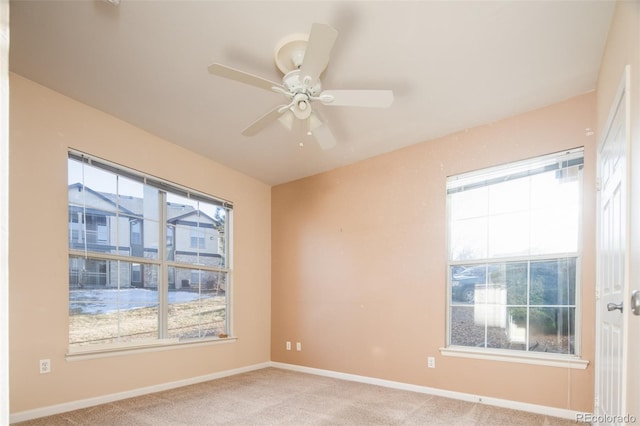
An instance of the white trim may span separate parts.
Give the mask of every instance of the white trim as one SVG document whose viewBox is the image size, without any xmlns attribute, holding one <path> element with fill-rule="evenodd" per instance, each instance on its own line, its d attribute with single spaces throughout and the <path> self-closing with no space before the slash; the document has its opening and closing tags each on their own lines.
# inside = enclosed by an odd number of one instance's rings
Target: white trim
<svg viewBox="0 0 640 426">
<path fill-rule="evenodd" d="M 58 414 L 74 410 L 81 409 L 130 398 L 172 389 L 244 373 L 265 368 L 271 366 L 268 362 L 248 366 L 181 380 L 106 395 L 80 400 L 14 413 L 10 414 L 10 423 L 15 423 Z"/>
<path fill-rule="evenodd" d="M 0 373 L 0 424 L 7 424 L 9 415 L 9 333 L 9 249 L 8 245 L 9 237 L 9 121 L 9 71 L 8 67 L 10 35 L 9 14 L 10 5 L 8 0 L 0 0 L 0 130 L 0 277 Z"/>
<path fill-rule="evenodd" d="M 356 382 L 363 383 L 395 389 L 404 390 L 476 403 L 522 411 L 543 415 L 556 417 L 573 420 L 576 420 L 578 414 L 582 415 L 591 414 L 576 411 L 508 400 L 434 388 L 376 378 L 320 369 L 276 362 L 269 362 L 270 366 L 278 368 Z"/>
<path fill-rule="evenodd" d="M 70 348 L 66 356 L 66 361 L 75 361 L 128 355 L 140 353 L 164 351 L 167 350 L 179 349 L 218 344 L 232 343 L 238 340 L 234 336 L 227 338 L 210 338 L 202 340 L 186 341 L 181 341 L 177 339 L 172 339 L 156 340 L 141 342 L 135 342 L 131 344 L 124 344 L 120 345 L 116 344 L 102 345 L 98 348 L 94 347 L 82 348 Z"/>
<path fill-rule="evenodd" d="M 511 351 L 507 353 L 500 351 L 492 351 L 487 349 L 479 350 L 474 350 L 469 348 L 456 347 L 440 348 L 441 355 L 468 358 L 518 363 L 530 364 L 573 369 L 586 369 L 589 364 L 588 360 L 581 359 L 577 357 L 539 353 L 523 352 Z"/>
</svg>

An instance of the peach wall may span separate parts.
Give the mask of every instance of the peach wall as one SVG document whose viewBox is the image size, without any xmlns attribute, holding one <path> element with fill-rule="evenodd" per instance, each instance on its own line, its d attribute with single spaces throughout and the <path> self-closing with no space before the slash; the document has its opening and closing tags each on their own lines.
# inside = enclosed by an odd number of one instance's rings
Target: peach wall
<svg viewBox="0 0 640 426">
<path fill-rule="evenodd" d="M 631 69 L 629 93 L 631 122 L 629 127 L 630 139 L 629 202 L 630 206 L 629 249 L 629 274 L 630 290 L 640 290 L 640 136 L 640 1 L 621 1 L 617 3 L 600 69 L 597 87 L 598 98 L 597 105 L 598 129 L 598 140 L 603 139 L 609 114 L 626 65 L 630 65 Z M 627 311 L 628 319 L 629 351 L 628 392 L 627 405 L 628 413 L 640 418 L 640 366 L 637 361 L 640 356 L 640 342 L 637 338 L 640 334 L 640 317 L 631 315 Z"/>
<path fill-rule="evenodd" d="M 10 400 L 12 413 L 190 378 L 270 361 L 270 187 L 123 122 L 16 75 L 10 74 L 10 278 Z M 66 361 L 68 323 L 67 196 L 67 151 L 70 147 L 234 202 L 234 293 L 234 327 L 237 342 L 81 361 Z M 53 372 L 43 375 L 38 373 L 38 359 L 51 358 Z"/>
<path fill-rule="evenodd" d="M 595 93 L 589 93 L 533 112 L 416 145 L 322 174 L 274 187 L 272 191 L 272 326 L 271 359 L 275 361 L 559 408 L 591 412 L 593 396 L 593 366 L 580 370 L 441 356 L 439 352 L 446 342 L 446 243 L 445 178 L 450 175 L 579 146 L 585 147 L 582 295 L 582 354 L 584 359 L 594 361 L 594 270 L 595 136 L 586 134 L 585 130 L 596 126 Z M 302 343 L 302 352 L 284 350 L 286 340 Z M 436 356 L 436 369 L 426 369 L 427 356 Z"/>
</svg>

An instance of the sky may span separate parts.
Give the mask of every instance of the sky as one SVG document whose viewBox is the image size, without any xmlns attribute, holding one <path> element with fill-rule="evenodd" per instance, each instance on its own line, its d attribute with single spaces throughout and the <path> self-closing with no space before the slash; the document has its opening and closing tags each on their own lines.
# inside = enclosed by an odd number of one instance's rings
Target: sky
<svg viewBox="0 0 640 426">
<path fill-rule="evenodd" d="M 141 182 L 137 182 L 122 176 L 118 176 L 105 170 L 85 164 L 73 159 L 68 159 L 68 184 L 81 183 L 95 191 L 100 192 L 143 198 L 144 194 L 144 186 Z M 167 201 L 171 203 L 182 204 L 191 206 L 205 213 L 211 217 L 215 217 L 218 207 L 214 205 L 173 194 L 167 193 Z"/>
</svg>

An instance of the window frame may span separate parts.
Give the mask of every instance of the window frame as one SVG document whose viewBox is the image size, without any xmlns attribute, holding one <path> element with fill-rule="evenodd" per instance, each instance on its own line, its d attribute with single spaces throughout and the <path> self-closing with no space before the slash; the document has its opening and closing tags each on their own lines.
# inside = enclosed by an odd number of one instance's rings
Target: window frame
<svg viewBox="0 0 640 426">
<path fill-rule="evenodd" d="M 453 180 L 459 186 L 464 187 L 464 182 L 472 182 L 482 177 L 489 177 L 484 185 L 492 185 L 491 180 L 507 171 L 529 166 L 544 161 L 549 158 L 567 156 L 572 159 L 577 155 L 581 157 L 582 164 L 584 164 L 584 147 L 572 149 L 476 170 L 447 177 L 446 206 L 446 256 L 447 262 L 445 282 L 446 286 L 446 301 L 445 346 L 440 349 L 441 355 L 477 359 L 482 359 L 542 365 L 567 368 L 585 369 L 590 362 L 581 359 L 581 333 L 583 326 L 581 319 L 582 305 L 581 300 L 582 282 L 583 214 L 584 192 L 584 169 L 581 170 L 580 185 L 578 189 L 578 207 L 576 252 L 535 254 L 492 257 L 489 252 L 477 259 L 453 260 L 452 249 L 452 226 L 453 220 L 452 203 L 449 196 L 449 186 Z M 476 265 L 506 264 L 510 262 L 527 262 L 527 289 L 530 285 L 531 262 L 545 260 L 557 260 L 575 257 L 575 261 L 574 340 L 574 353 L 552 353 L 510 349 L 467 346 L 452 344 L 452 306 L 458 306 L 453 300 L 453 290 L 451 268 L 460 265 Z M 526 309 L 539 308 L 536 304 L 531 304 L 527 296 Z M 557 308 L 567 308 L 566 304 L 557 304 Z"/>
<path fill-rule="evenodd" d="M 86 237 L 81 241 L 72 240 L 76 245 L 80 242 L 85 244 L 85 248 L 72 247 L 67 240 L 67 250 L 71 277 L 71 259 L 76 258 L 92 262 L 125 262 L 138 266 L 142 270 L 148 266 L 158 268 L 157 288 L 158 292 L 157 309 L 158 321 L 155 338 L 81 346 L 71 346 L 71 341 L 68 342 L 66 358 L 70 360 L 85 359 L 131 353 L 162 350 L 230 342 L 237 340 L 234 336 L 233 317 L 233 202 L 206 194 L 145 173 L 140 172 L 82 152 L 70 149 L 67 156 L 67 161 L 74 160 L 141 183 L 155 188 L 158 192 L 158 226 L 157 257 L 151 258 L 129 253 L 119 254 L 87 250 Z M 169 337 L 168 323 L 170 316 L 168 299 L 170 269 L 177 270 L 199 270 L 201 274 L 214 273 L 224 276 L 225 290 L 225 328 L 224 335 L 187 338 Z M 224 238 L 216 245 L 216 249 L 224 248 L 224 262 L 217 265 L 205 265 L 194 261 L 176 260 L 170 256 L 171 248 L 166 245 L 168 234 L 167 229 L 170 225 L 167 219 L 167 194 L 176 195 L 222 208 L 225 212 Z M 68 229 L 68 238 L 72 236 L 74 229 Z M 84 223 L 74 223 L 77 227 L 82 228 Z M 73 221 L 69 217 L 67 227 Z M 132 230 L 128 229 L 130 239 Z M 176 235 L 172 235 L 174 243 Z M 134 272 L 131 268 L 129 275 Z M 81 229 L 74 231 L 80 233 Z"/>
</svg>

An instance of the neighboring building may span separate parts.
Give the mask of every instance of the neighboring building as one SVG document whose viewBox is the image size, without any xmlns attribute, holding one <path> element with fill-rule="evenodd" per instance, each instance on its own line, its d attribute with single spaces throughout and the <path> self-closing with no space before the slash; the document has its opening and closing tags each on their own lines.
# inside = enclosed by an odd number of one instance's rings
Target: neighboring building
<svg viewBox="0 0 640 426">
<path fill-rule="evenodd" d="M 142 198 L 98 192 L 79 183 L 69 185 L 68 217 L 69 249 L 94 253 L 128 255 L 140 258 L 157 259 L 160 230 L 157 205 L 145 205 Z M 166 254 L 170 262 L 198 264 L 210 267 L 222 266 L 224 257 L 224 215 L 212 217 L 190 205 L 167 203 L 166 238 Z M 96 288 L 133 287 L 156 288 L 158 283 L 157 268 L 134 262 L 123 262 L 116 268 L 117 261 L 87 257 L 76 258 L 69 262 L 69 288 Z M 169 287 L 179 289 L 191 288 L 195 285 L 208 289 L 225 289 L 225 283 L 218 281 L 218 274 L 192 269 L 172 267 L 169 276 Z"/>
</svg>

